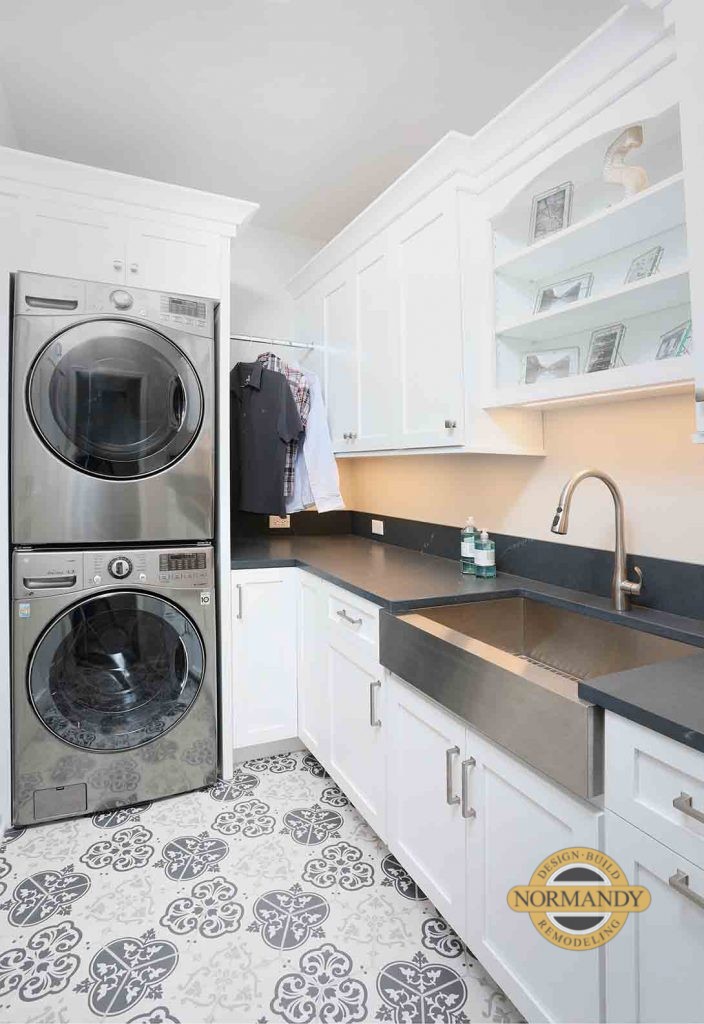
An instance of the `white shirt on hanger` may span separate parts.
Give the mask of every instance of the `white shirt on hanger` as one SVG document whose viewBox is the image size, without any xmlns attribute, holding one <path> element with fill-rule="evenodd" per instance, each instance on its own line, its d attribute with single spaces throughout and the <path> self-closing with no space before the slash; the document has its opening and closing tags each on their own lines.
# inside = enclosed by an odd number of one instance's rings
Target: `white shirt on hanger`
<svg viewBox="0 0 704 1024">
<path fill-rule="evenodd" d="M 306 369 L 304 372 L 310 389 L 311 403 L 303 444 L 299 444 L 295 467 L 293 493 L 286 499 L 286 513 L 290 514 L 314 505 L 319 513 L 346 508 L 340 493 L 338 468 L 333 451 L 320 382 L 314 373 Z"/>
</svg>

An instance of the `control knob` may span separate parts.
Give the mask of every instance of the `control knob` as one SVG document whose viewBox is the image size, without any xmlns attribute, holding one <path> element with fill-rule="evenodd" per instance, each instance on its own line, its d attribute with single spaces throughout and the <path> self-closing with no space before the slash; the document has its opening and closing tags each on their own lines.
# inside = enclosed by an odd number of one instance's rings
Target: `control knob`
<svg viewBox="0 0 704 1024">
<path fill-rule="evenodd" d="M 116 289 L 110 293 L 110 298 L 113 304 L 117 309 L 126 310 L 130 308 L 133 304 L 133 298 L 130 293 L 123 289 Z"/>
<path fill-rule="evenodd" d="M 114 578 L 120 580 L 124 579 L 129 576 L 133 568 L 130 560 L 123 556 L 118 556 L 110 561 L 108 568 L 110 575 Z"/>
</svg>

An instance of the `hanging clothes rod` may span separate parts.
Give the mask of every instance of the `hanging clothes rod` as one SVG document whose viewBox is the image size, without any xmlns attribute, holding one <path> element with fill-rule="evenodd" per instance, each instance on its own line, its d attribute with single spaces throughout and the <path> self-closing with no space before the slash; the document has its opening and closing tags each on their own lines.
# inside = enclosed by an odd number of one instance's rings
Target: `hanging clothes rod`
<svg viewBox="0 0 704 1024">
<path fill-rule="evenodd" d="M 248 342 L 273 346 L 278 346 L 309 351 L 315 348 L 315 345 L 288 340 L 244 335 L 230 335 L 230 341 Z"/>
</svg>

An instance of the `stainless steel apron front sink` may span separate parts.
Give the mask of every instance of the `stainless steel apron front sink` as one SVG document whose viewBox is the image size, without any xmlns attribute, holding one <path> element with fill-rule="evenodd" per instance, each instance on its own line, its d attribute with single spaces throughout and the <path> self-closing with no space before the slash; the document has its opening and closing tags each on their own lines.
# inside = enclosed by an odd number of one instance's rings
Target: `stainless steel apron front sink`
<svg viewBox="0 0 704 1024">
<path fill-rule="evenodd" d="M 603 792 L 603 711 L 578 697 L 579 681 L 692 655 L 698 648 L 529 598 L 513 597 L 426 608 L 417 612 L 395 616 L 383 611 L 380 618 L 380 659 L 382 664 L 504 747 L 582 797 L 593 797 Z"/>
</svg>

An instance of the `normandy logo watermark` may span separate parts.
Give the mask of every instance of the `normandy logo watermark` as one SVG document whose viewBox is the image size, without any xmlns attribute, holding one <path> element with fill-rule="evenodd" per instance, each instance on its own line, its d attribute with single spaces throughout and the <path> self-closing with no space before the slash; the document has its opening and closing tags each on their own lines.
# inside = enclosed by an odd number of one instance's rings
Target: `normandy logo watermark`
<svg viewBox="0 0 704 1024">
<path fill-rule="evenodd" d="M 591 848 L 576 847 L 558 850 L 539 865 L 527 885 L 515 885 L 509 892 L 507 898 L 510 910 L 528 914 L 534 926 L 545 939 L 558 947 L 573 951 L 584 951 L 602 946 L 620 933 L 630 914 L 644 912 L 650 905 L 650 892 L 644 886 L 630 885 L 622 869 L 604 853 Z"/>
</svg>

